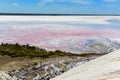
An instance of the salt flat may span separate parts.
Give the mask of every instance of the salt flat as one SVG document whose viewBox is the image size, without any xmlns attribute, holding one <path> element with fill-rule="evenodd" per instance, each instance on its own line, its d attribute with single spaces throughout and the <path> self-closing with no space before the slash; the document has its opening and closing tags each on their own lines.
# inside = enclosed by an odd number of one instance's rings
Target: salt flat
<svg viewBox="0 0 120 80">
<path fill-rule="evenodd" d="M 106 21 L 104 20 L 111 19 L 111 18 L 114 19 L 120 19 L 120 17 L 116 16 L 0 16 L 0 21 L 80 21 L 82 23 L 88 23 L 99 24 L 97 23 L 102 24 L 110 24 Z"/>
<path fill-rule="evenodd" d="M 85 41 L 90 39 L 91 40 L 95 37 L 102 37 L 114 40 L 116 40 L 120 41 L 120 35 L 119 37 L 120 27 L 120 16 L 0 16 L 0 44 L 1 42 L 6 43 L 17 43 L 24 44 L 28 43 L 28 44 L 37 46 L 41 48 L 44 48 L 48 50 L 54 50 L 59 49 L 64 51 L 75 52 L 80 52 L 81 48 L 82 47 L 86 47 L 83 45 L 88 43 L 84 42 Z M 91 50 L 86 49 L 89 51 Z"/>
</svg>

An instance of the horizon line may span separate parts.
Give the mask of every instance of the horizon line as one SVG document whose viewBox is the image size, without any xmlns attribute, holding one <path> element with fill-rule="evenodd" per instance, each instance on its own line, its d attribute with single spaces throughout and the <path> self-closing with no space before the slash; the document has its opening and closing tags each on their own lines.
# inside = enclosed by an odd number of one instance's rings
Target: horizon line
<svg viewBox="0 0 120 80">
<path fill-rule="evenodd" d="M 60 14 L 54 13 L 56 14 L 50 13 L 51 14 L 47 13 L 0 13 L 0 17 L 2 15 L 7 15 L 16 16 L 14 15 L 21 16 L 120 16 L 120 14 Z"/>
</svg>

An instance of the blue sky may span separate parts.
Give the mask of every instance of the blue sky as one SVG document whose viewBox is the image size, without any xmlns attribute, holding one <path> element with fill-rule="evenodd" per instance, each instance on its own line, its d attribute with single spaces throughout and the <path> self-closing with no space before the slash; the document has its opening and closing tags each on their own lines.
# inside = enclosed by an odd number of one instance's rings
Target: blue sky
<svg viewBox="0 0 120 80">
<path fill-rule="evenodd" d="M 91 13 L 98 14 L 120 14 L 120 0 L 0 0 L 0 13 L 49 13 L 47 14 L 52 13 L 57 14 L 55 13 L 62 14 L 93 14 Z"/>
</svg>

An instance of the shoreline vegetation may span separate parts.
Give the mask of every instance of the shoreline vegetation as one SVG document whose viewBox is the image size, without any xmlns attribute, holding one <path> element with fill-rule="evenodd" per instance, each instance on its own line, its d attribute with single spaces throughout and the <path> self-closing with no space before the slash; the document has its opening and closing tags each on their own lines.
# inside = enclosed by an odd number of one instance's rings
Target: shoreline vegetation
<svg viewBox="0 0 120 80">
<path fill-rule="evenodd" d="M 0 46 L 0 55 L 4 55 L 2 56 L 6 55 L 12 57 L 25 57 L 32 58 L 37 57 L 44 58 L 48 58 L 52 56 L 82 56 L 80 57 L 84 56 L 83 57 L 87 56 L 96 55 L 102 55 L 100 54 L 91 53 L 89 54 L 85 53 L 81 54 L 75 54 L 74 52 L 74 54 L 70 52 L 66 52 L 59 50 L 52 51 L 48 51 L 44 49 L 33 46 L 28 45 L 30 44 L 22 45 L 21 45 L 17 43 L 15 44 L 1 43 Z"/>
<path fill-rule="evenodd" d="M 77 66 L 85 63 L 92 60 L 97 58 L 103 55 L 104 54 L 100 54 L 90 53 L 91 54 L 86 53 L 82 54 L 78 54 L 67 52 L 62 51 L 58 50 L 52 51 L 48 51 L 44 49 L 33 46 L 28 45 L 30 44 L 22 45 L 21 45 L 17 43 L 15 44 L 1 43 L 0 46 L 0 71 L 5 71 L 9 75 L 16 80 L 18 79 L 23 80 L 50 80 L 50 79 L 55 77 Z"/>
</svg>

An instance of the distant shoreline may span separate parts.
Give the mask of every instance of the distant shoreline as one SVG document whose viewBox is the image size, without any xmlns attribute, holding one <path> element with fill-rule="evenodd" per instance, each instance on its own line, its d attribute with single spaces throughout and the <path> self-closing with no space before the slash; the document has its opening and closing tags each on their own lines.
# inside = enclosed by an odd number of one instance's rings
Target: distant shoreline
<svg viewBox="0 0 120 80">
<path fill-rule="evenodd" d="M 120 14 L 41 14 L 27 13 L 0 13 L 0 16 L 2 16 L 6 15 L 7 17 L 7 15 L 12 16 L 120 16 Z"/>
</svg>

